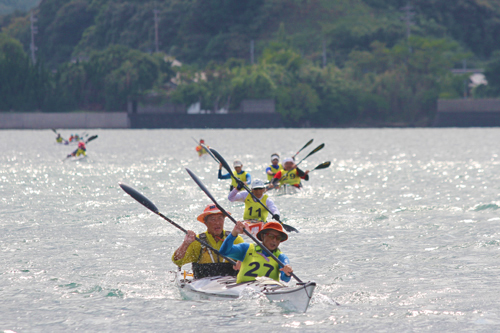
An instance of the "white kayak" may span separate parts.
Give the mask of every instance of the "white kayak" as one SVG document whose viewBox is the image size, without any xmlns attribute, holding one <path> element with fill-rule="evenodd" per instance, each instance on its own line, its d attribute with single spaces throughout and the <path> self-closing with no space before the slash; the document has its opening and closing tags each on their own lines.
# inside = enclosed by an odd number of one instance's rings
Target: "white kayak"
<svg viewBox="0 0 500 333">
<path fill-rule="evenodd" d="M 275 302 L 279 306 L 289 311 L 302 312 L 306 312 L 317 283 L 312 281 L 303 284 L 299 284 L 289 287 L 282 283 L 266 277 L 258 277 L 256 281 L 248 282 L 237 284 L 236 277 L 226 276 L 208 277 L 196 280 L 193 278 L 192 274 L 187 274 L 180 270 L 176 275 L 176 282 L 184 298 L 195 300 L 220 300 L 235 299 L 241 296 L 247 291 L 255 291 L 264 294 L 270 301 Z"/>
</svg>

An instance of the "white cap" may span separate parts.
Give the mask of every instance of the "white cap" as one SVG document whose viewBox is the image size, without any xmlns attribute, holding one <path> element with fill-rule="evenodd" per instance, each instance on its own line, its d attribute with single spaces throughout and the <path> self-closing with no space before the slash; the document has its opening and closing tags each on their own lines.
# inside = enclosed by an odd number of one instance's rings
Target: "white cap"
<svg viewBox="0 0 500 333">
<path fill-rule="evenodd" d="M 276 158 L 279 162 L 279 155 L 275 154 L 271 155 L 271 161 L 275 160 Z"/>
<path fill-rule="evenodd" d="M 259 179 L 254 179 L 256 180 L 252 181 L 252 189 L 261 189 L 265 188 L 265 185 L 263 181 Z"/>
<path fill-rule="evenodd" d="M 294 160 L 290 157 L 288 157 L 283 160 L 283 164 L 287 163 L 288 162 L 294 162 Z"/>
<path fill-rule="evenodd" d="M 233 162 L 233 166 L 236 167 L 242 167 L 243 165 L 241 161 L 240 160 L 236 160 Z"/>
</svg>

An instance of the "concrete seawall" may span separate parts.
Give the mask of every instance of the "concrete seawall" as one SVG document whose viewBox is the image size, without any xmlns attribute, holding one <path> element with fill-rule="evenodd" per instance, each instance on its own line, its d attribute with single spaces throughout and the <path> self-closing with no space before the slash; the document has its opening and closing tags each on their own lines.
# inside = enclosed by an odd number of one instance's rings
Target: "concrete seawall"
<svg viewBox="0 0 500 333">
<path fill-rule="evenodd" d="M 106 113 L 102 112 L 96 113 L 91 112 L 71 113 L 43 113 L 39 112 L 35 113 L 12 113 L 0 112 L 0 129 L 38 129 L 61 128 L 77 128 L 81 129 L 86 128 L 130 128 L 130 121 L 126 112 L 110 112 Z"/>
</svg>

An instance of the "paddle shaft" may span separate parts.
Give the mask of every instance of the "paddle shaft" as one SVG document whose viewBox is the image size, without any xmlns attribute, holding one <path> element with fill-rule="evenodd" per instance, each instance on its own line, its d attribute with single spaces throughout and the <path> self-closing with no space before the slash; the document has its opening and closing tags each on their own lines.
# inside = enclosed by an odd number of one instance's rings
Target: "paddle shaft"
<svg viewBox="0 0 500 333">
<path fill-rule="evenodd" d="M 195 239 L 200 243 L 211 250 L 218 255 L 222 257 L 227 260 L 227 261 L 233 265 L 236 265 L 236 262 L 230 258 L 223 255 L 209 244 L 196 236 L 195 235 Z M 187 230 L 186 230 L 176 223 L 170 219 L 159 212 L 156 212 L 157 216 L 158 215 L 176 227 L 182 231 L 186 234 L 187 234 Z"/>
<path fill-rule="evenodd" d="M 211 200 L 221 212 L 225 215 L 236 225 L 237 221 L 221 206 L 218 203 L 205 186 L 192 171 L 187 168 L 185 169 L 202 190 Z M 280 260 L 251 233 L 245 229 L 243 229 L 244 233 L 249 237 L 267 253 L 268 253 L 270 257 L 274 259 L 282 268 L 286 265 Z M 291 276 L 295 278 L 299 283 L 303 283 L 301 279 L 299 279 L 292 271 Z"/>
<path fill-rule="evenodd" d="M 217 158 L 213 155 L 214 159 L 218 160 L 234 179 L 238 184 L 238 180 L 233 173 L 225 160 L 215 149 L 211 148 L 210 149 L 211 153 L 212 153 L 217 156 Z M 272 215 L 274 215 L 266 205 L 259 199 L 253 194 L 252 190 L 247 187 L 247 185 L 242 182 L 243 186 L 243 187 L 252 197 L 252 198 L 268 211 Z M 276 219 L 279 223 L 283 225 L 287 231 L 291 231 L 298 232 L 298 230 L 291 226 L 284 224 L 278 219 Z"/>
<path fill-rule="evenodd" d="M 186 234 L 187 234 L 187 231 L 175 222 L 159 212 L 158 208 L 154 205 L 152 201 L 136 190 L 129 186 L 124 184 L 119 183 L 120 186 L 124 191 L 141 204 L 154 213 L 158 215 Z M 229 261 L 231 264 L 236 265 L 236 262 L 232 260 L 232 259 L 222 255 L 218 250 L 214 249 L 211 245 L 207 243 L 195 236 L 195 239 L 202 244 L 213 251 L 213 252 Z"/>
<path fill-rule="evenodd" d="M 322 149 L 325 145 L 323 142 L 322 144 L 317 147 L 306 156 L 302 159 L 296 164 L 294 169 L 298 167 L 299 164 L 310 156 Z M 286 171 L 286 174 L 279 179 L 280 181 L 287 176 L 289 172 L 293 170 L 293 169 Z"/>
<path fill-rule="evenodd" d="M 314 139 L 312 139 L 307 143 L 296 153 L 291 157 L 294 158 L 304 149 L 312 143 Z"/>
</svg>

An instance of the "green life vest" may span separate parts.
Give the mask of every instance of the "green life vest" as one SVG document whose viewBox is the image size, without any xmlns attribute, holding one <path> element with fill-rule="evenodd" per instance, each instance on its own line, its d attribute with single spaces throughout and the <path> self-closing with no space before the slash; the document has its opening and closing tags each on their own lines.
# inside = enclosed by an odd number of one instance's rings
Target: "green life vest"
<svg viewBox="0 0 500 333">
<path fill-rule="evenodd" d="M 299 176 L 298 177 L 297 169 L 295 168 L 287 173 L 287 172 L 283 170 L 282 173 L 283 176 L 282 177 L 280 180 L 280 185 L 286 184 L 293 185 L 299 185 L 301 182 L 301 180 Z"/>
<path fill-rule="evenodd" d="M 246 171 L 242 171 L 242 172 L 243 173 L 239 174 L 235 171 L 233 171 L 233 173 L 235 177 L 240 179 L 245 185 L 246 183 L 246 177 L 247 173 Z M 236 188 L 238 184 L 236 182 L 234 179 L 234 178 L 231 177 L 232 181 L 231 186 L 233 186 L 233 188 Z"/>
<path fill-rule="evenodd" d="M 271 170 L 273 173 L 274 174 L 275 174 L 280 171 L 283 170 L 284 170 L 282 164 L 280 164 L 282 163 L 278 164 L 278 168 L 276 168 L 272 165 L 269 166 Z M 270 181 L 271 182 L 274 176 L 275 175 L 271 175 L 267 174 L 268 181 Z"/>
<path fill-rule="evenodd" d="M 244 217 L 243 215 L 244 220 L 258 220 L 263 222 L 267 221 L 268 212 L 260 203 L 253 200 L 252 196 L 249 193 L 245 199 L 245 206 Z M 268 195 L 264 194 L 260 200 L 265 206 L 267 201 Z"/>
<path fill-rule="evenodd" d="M 269 277 L 279 282 L 280 270 L 279 272 L 280 266 L 272 257 L 265 257 L 262 253 L 262 249 L 254 244 L 250 244 L 243 261 L 242 262 L 240 270 L 237 276 L 237 283 L 240 283 L 249 281 L 253 281 L 258 277 L 262 276 Z M 277 249 L 273 253 L 277 258 L 282 253 Z"/>
</svg>

